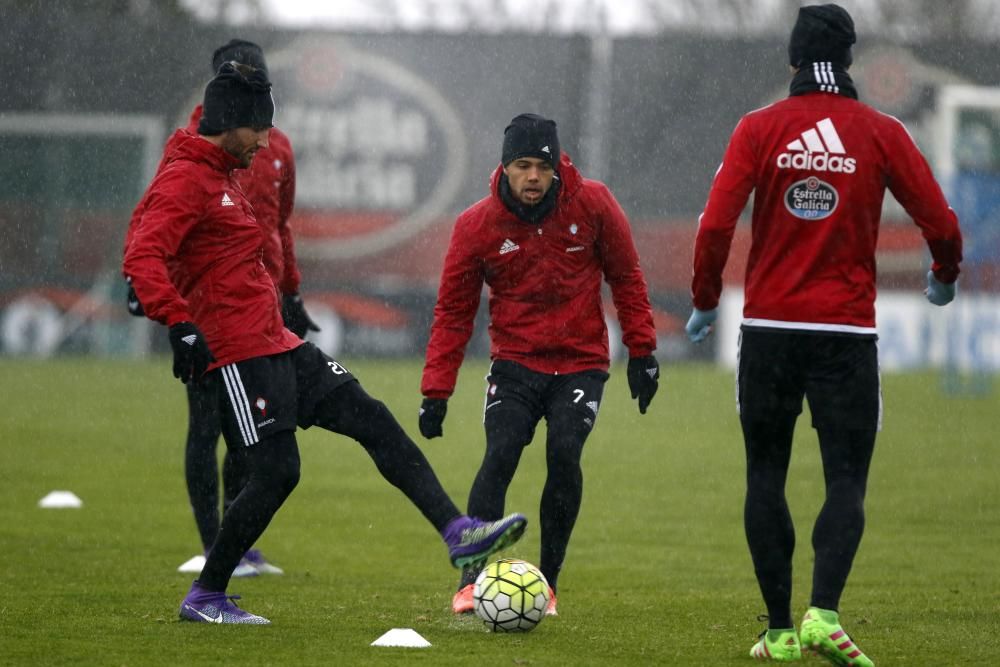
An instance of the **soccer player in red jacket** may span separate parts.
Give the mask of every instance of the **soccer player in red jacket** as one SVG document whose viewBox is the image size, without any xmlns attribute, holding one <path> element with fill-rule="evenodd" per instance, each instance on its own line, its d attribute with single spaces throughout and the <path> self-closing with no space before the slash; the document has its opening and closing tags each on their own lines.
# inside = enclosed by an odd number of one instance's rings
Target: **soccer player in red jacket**
<svg viewBox="0 0 1000 667">
<path fill-rule="evenodd" d="M 319 330 L 306 311 L 299 293 L 301 277 L 296 262 L 293 238 L 289 222 L 294 207 L 295 189 L 295 160 L 288 136 L 274 127 L 268 135 L 268 147 L 260 149 L 250 167 L 233 172 L 251 204 L 264 237 L 263 261 L 282 297 L 282 312 L 285 325 L 298 336 L 304 338 L 309 330 Z M 185 451 L 185 476 L 189 499 L 204 552 L 208 551 L 217 534 L 220 522 L 218 468 L 216 451 L 221 429 L 213 378 L 186 384 L 189 414 Z M 262 49 L 255 43 L 239 39 L 234 39 L 215 50 L 212 56 L 213 75 L 224 62 L 238 62 L 268 72 Z M 231 504 L 246 481 L 241 458 L 226 450 L 223 463 L 223 509 Z M 264 574 L 282 574 L 283 570 L 268 561 L 258 549 L 252 547 L 234 571 L 236 577 Z M 177 143 L 196 134 L 202 115 L 202 106 L 198 105 L 191 114 L 188 126 L 177 130 L 168 140 L 158 172 Z M 129 238 L 147 206 L 145 195 L 134 209 L 129 227 Z M 130 287 L 128 301 L 130 313 L 137 316 L 144 314 L 138 298 Z"/>
<path fill-rule="evenodd" d="M 788 47 L 793 74 L 789 98 L 745 115 L 736 127 L 712 185 L 696 237 L 692 288 L 694 309 L 686 328 L 692 341 L 700 341 L 711 331 L 722 286 L 722 275 L 737 220 L 753 191 L 752 241 L 745 277 L 745 298 L 738 362 L 738 409 L 745 442 L 747 466 L 745 530 L 758 582 L 767 608 L 769 628 L 751 650 L 752 657 L 782 661 L 799 659 L 802 646 L 820 652 L 836 665 L 873 665 L 842 629 L 838 615 L 840 599 L 863 532 L 863 506 L 869 466 L 881 420 L 881 395 L 876 342 L 876 246 L 884 193 L 887 187 L 922 231 L 933 260 L 925 293 L 932 304 L 945 305 L 954 298 L 962 247 L 958 223 L 928 165 L 902 123 L 860 102 L 848 71 L 855 34 L 852 18 L 841 6 L 829 5 L 801 7 Z M 791 617 L 790 602 L 794 530 L 784 490 L 796 420 L 805 397 L 809 402 L 813 426 L 818 432 L 827 496 L 811 533 L 815 555 L 811 601 L 797 636 Z"/>
<path fill-rule="evenodd" d="M 471 334 L 483 284 L 488 285 L 492 363 L 485 398 L 486 453 L 470 493 L 468 509 L 478 516 L 498 518 L 503 514 L 506 492 L 525 446 L 532 441 L 537 423 L 544 417 L 547 421 L 546 457 L 548 473 L 541 501 L 541 569 L 552 589 L 547 613 L 555 615 L 557 580 L 582 499 L 581 451 L 596 421 L 609 366 L 609 346 L 601 295 L 602 277 L 609 285 L 630 357 L 627 373 L 631 394 L 644 414 L 658 387 L 659 371 L 655 356 L 656 338 L 647 290 L 627 219 L 606 185 L 583 177 L 566 154 L 561 153 L 555 122 L 530 113 L 515 117 L 505 131 L 501 164 L 492 175 L 490 195 L 462 213 L 456 222 L 444 264 L 422 381 L 423 401 L 418 422 L 425 438 L 440 437 L 447 406 Z M 465 568 L 452 606 L 455 613 L 471 612 L 473 584 L 479 568 Z"/>
<path fill-rule="evenodd" d="M 207 86 L 198 133 L 176 143 L 146 194 L 147 204 L 126 248 L 123 269 L 148 317 L 168 326 L 175 375 L 185 383 L 202 381 L 205 375 L 216 378 L 217 398 L 227 448 L 241 452 L 248 470 L 248 481 L 224 515 L 204 567 L 181 604 L 179 615 L 184 620 L 222 624 L 268 624 L 269 620 L 238 608 L 225 593 L 231 574 L 247 550 L 254 544 L 298 482 L 300 460 L 294 429 L 314 425 L 355 439 L 366 449 L 384 478 L 402 491 L 440 533 L 455 567 L 482 562 L 492 553 L 521 537 L 527 521 L 518 513 L 490 523 L 462 515 L 444 491 L 425 457 L 382 403 L 369 396 L 348 369 L 287 329 L 281 318 L 279 293 L 263 262 L 263 234 L 234 171 L 250 167 L 257 152 L 267 146 L 274 108 L 269 83 L 263 71 L 237 63 L 225 63 Z"/>
</svg>

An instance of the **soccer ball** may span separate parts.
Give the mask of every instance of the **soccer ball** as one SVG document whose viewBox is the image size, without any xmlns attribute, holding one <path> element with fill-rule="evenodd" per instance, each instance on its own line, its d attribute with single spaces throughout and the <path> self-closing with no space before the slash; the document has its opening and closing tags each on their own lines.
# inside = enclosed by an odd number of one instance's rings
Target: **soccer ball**
<svg viewBox="0 0 1000 667">
<path fill-rule="evenodd" d="M 549 587 L 546 579 L 536 567 L 522 560 L 514 559 L 501 559 L 488 565 L 477 577 L 474 588 L 474 610 L 490 630 L 496 632 L 526 632 L 532 630 L 544 617 L 549 600 Z"/>
</svg>

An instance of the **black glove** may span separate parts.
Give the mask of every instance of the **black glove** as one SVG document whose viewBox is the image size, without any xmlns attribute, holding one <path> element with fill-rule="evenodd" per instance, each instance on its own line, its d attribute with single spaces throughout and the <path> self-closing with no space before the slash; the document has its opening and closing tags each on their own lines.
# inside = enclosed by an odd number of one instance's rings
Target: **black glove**
<svg viewBox="0 0 1000 667">
<path fill-rule="evenodd" d="M 130 315 L 138 317 L 144 317 L 145 313 L 141 303 L 138 298 L 134 289 L 130 283 L 128 288 L 127 303 L 127 308 Z"/>
<path fill-rule="evenodd" d="M 303 301 L 300 295 L 296 294 L 284 294 L 282 300 L 282 316 L 286 327 L 295 334 L 301 338 L 305 338 L 307 331 L 320 331 L 320 329 L 309 316 L 304 307 Z"/>
<path fill-rule="evenodd" d="M 658 388 L 658 381 L 660 376 L 658 363 L 654 356 L 649 355 L 629 359 L 627 369 L 627 377 L 632 399 L 638 399 L 639 412 L 644 415 Z"/>
<path fill-rule="evenodd" d="M 419 429 L 421 433 L 425 438 L 430 439 L 442 436 L 443 432 L 442 426 L 447 410 L 447 399 L 424 398 L 419 412 Z"/>
<path fill-rule="evenodd" d="M 191 322 L 181 322 L 169 327 L 169 341 L 174 353 L 173 374 L 185 384 L 199 380 L 206 370 L 209 364 L 215 360 L 204 339 L 203 333 Z"/>
</svg>

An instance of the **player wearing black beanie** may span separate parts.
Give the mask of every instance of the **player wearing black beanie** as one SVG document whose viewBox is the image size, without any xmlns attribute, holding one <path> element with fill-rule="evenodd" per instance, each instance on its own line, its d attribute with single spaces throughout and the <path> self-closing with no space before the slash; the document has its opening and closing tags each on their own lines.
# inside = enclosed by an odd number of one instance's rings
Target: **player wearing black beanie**
<svg viewBox="0 0 1000 667">
<path fill-rule="evenodd" d="M 444 419 L 474 323 L 483 285 L 489 286 L 491 364 L 483 419 L 486 444 L 483 460 L 469 494 L 469 508 L 491 517 L 503 514 L 508 487 L 541 419 L 546 419 L 546 478 L 540 501 L 541 540 L 538 566 L 551 587 L 546 615 L 557 614 L 558 580 L 581 503 L 583 484 L 581 454 L 597 419 L 610 364 L 607 330 L 601 296 L 602 282 L 608 282 L 629 355 L 627 381 L 640 413 L 645 414 L 658 388 L 659 366 L 655 357 L 656 335 L 646 286 L 626 215 L 606 184 L 585 178 L 561 149 L 555 121 L 530 112 L 515 116 L 504 130 L 500 163 L 492 174 L 489 195 L 463 212 L 456 221 L 445 260 L 424 368 L 418 426 L 425 438 L 442 437 Z M 470 567 L 464 570 L 451 605 L 455 614 L 472 612 L 474 583 L 481 567 Z"/>
<path fill-rule="evenodd" d="M 793 73 L 788 98 L 744 115 L 734 129 L 700 217 L 693 255 L 692 312 L 685 329 L 692 342 L 701 342 L 711 333 L 718 314 L 726 264 L 738 221 L 752 194 L 754 200 L 737 358 L 737 407 L 745 448 L 746 486 L 743 513 L 746 537 L 769 626 L 749 651 L 754 659 L 785 662 L 801 659 L 804 649 L 819 653 L 835 665 L 874 666 L 840 624 L 841 599 L 865 529 L 864 504 L 871 460 L 883 418 L 875 303 L 877 291 L 876 250 L 886 189 L 890 191 L 920 228 L 932 258 L 926 295 L 932 305 L 945 305 L 954 297 L 963 248 L 958 222 L 928 164 L 901 121 L 861 103 L 848 70 L 856 37 L 853 19 L 841 6 L 827 4 L 802 7 L 789 37 L 788 54 Z M 825 487 L 817 490 L 824 502 L 812 525 L 812 581 L 808 607 L 797 632 L 792 615 L 792 570 L 796 529 L 785 493 L 796 425 L 806 400 L 818 439 Z"/>
<path fill-rule="evenodd" d="M 234 174 L 251 205 L 263 240 L 263 263 L 282 298 L 282 318 L 286 327 L 301 338 L 318 327 L 309 316 L 299 293 L 301 274 L 298 270 L 290 221 L 294 208 L 296 171 L 294 152 L 289 138 L 276 127 L 266 132 L 267 148 L 258 149 L 250 167 L 236 170 Z M 217 537 L 220 524 L 220 495 L 224 511 L 230 507 L 248 482 L 245 458 L 227 448 L 221 468 L 221 485 L 217 449 L 221 429 L 217 382 L 209 375 L 200 382 L 187 382 L 186 391 L 189 411 L 184 449 L 184 470 L 188 497 L 202 547 L 202 552 L 181 566 L 186 571 L 198 571 Z M 239 129 L 240 124 L 268 124 L 269 94 L 264 93 L 269 78 L 263 52 L 257 44 L 241 39 L 234 39 L 214 50 L 209 61 L 213 78 L 206 91 L 207 105 L 199 104 L 191 113 L 187 126 L 174 132 L 165 148 L 161 169 L 170 161 L 166 158 L 181 144 L 197 136 L 206 105 L 209 111 L 204 129 L 208 138 L 226 137 L 229 142 L 250 132 L 253 128 Z M 283 573 L 282 569 L 269 561 L 257 547 L 248 550 L 231 576 L 238 577 Z M 128 294 L 129 313 L 138 316 L 146 315 L 131 285 Z M 130 225 L 130 237 L 150 202 L 145 196 L 134 211 Z M 235 155 L 242 157 L 243 148 L 235 146 Z M 235 86 L 236 99 L 230 99 L 230 88 Z"/>
</svg>

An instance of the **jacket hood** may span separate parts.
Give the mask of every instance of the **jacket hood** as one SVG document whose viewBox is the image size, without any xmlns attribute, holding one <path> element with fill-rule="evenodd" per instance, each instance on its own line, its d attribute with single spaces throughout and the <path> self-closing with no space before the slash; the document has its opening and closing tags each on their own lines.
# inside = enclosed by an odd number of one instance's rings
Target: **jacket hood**
<svg viewBox="0 0 1000 667">
<path fill-rule="evenodd" d="M 184 159 L 194 162 L 204 163 L 217 170 L 227 172 L 241 168 L 240 160 L 224 151 L 224 150 L 185 128 L 181 128 L 175 131 L 168 141 L 165 151 L 164 166 L 174 161 Z"/>
<path fill-rule="evenodd" d="M 193 109 L 189 117 L 187 129 L 193 133 L 197 133 L 197 129 L 203 114 L 203 104 L 198 104 Z"/>
</svg>

